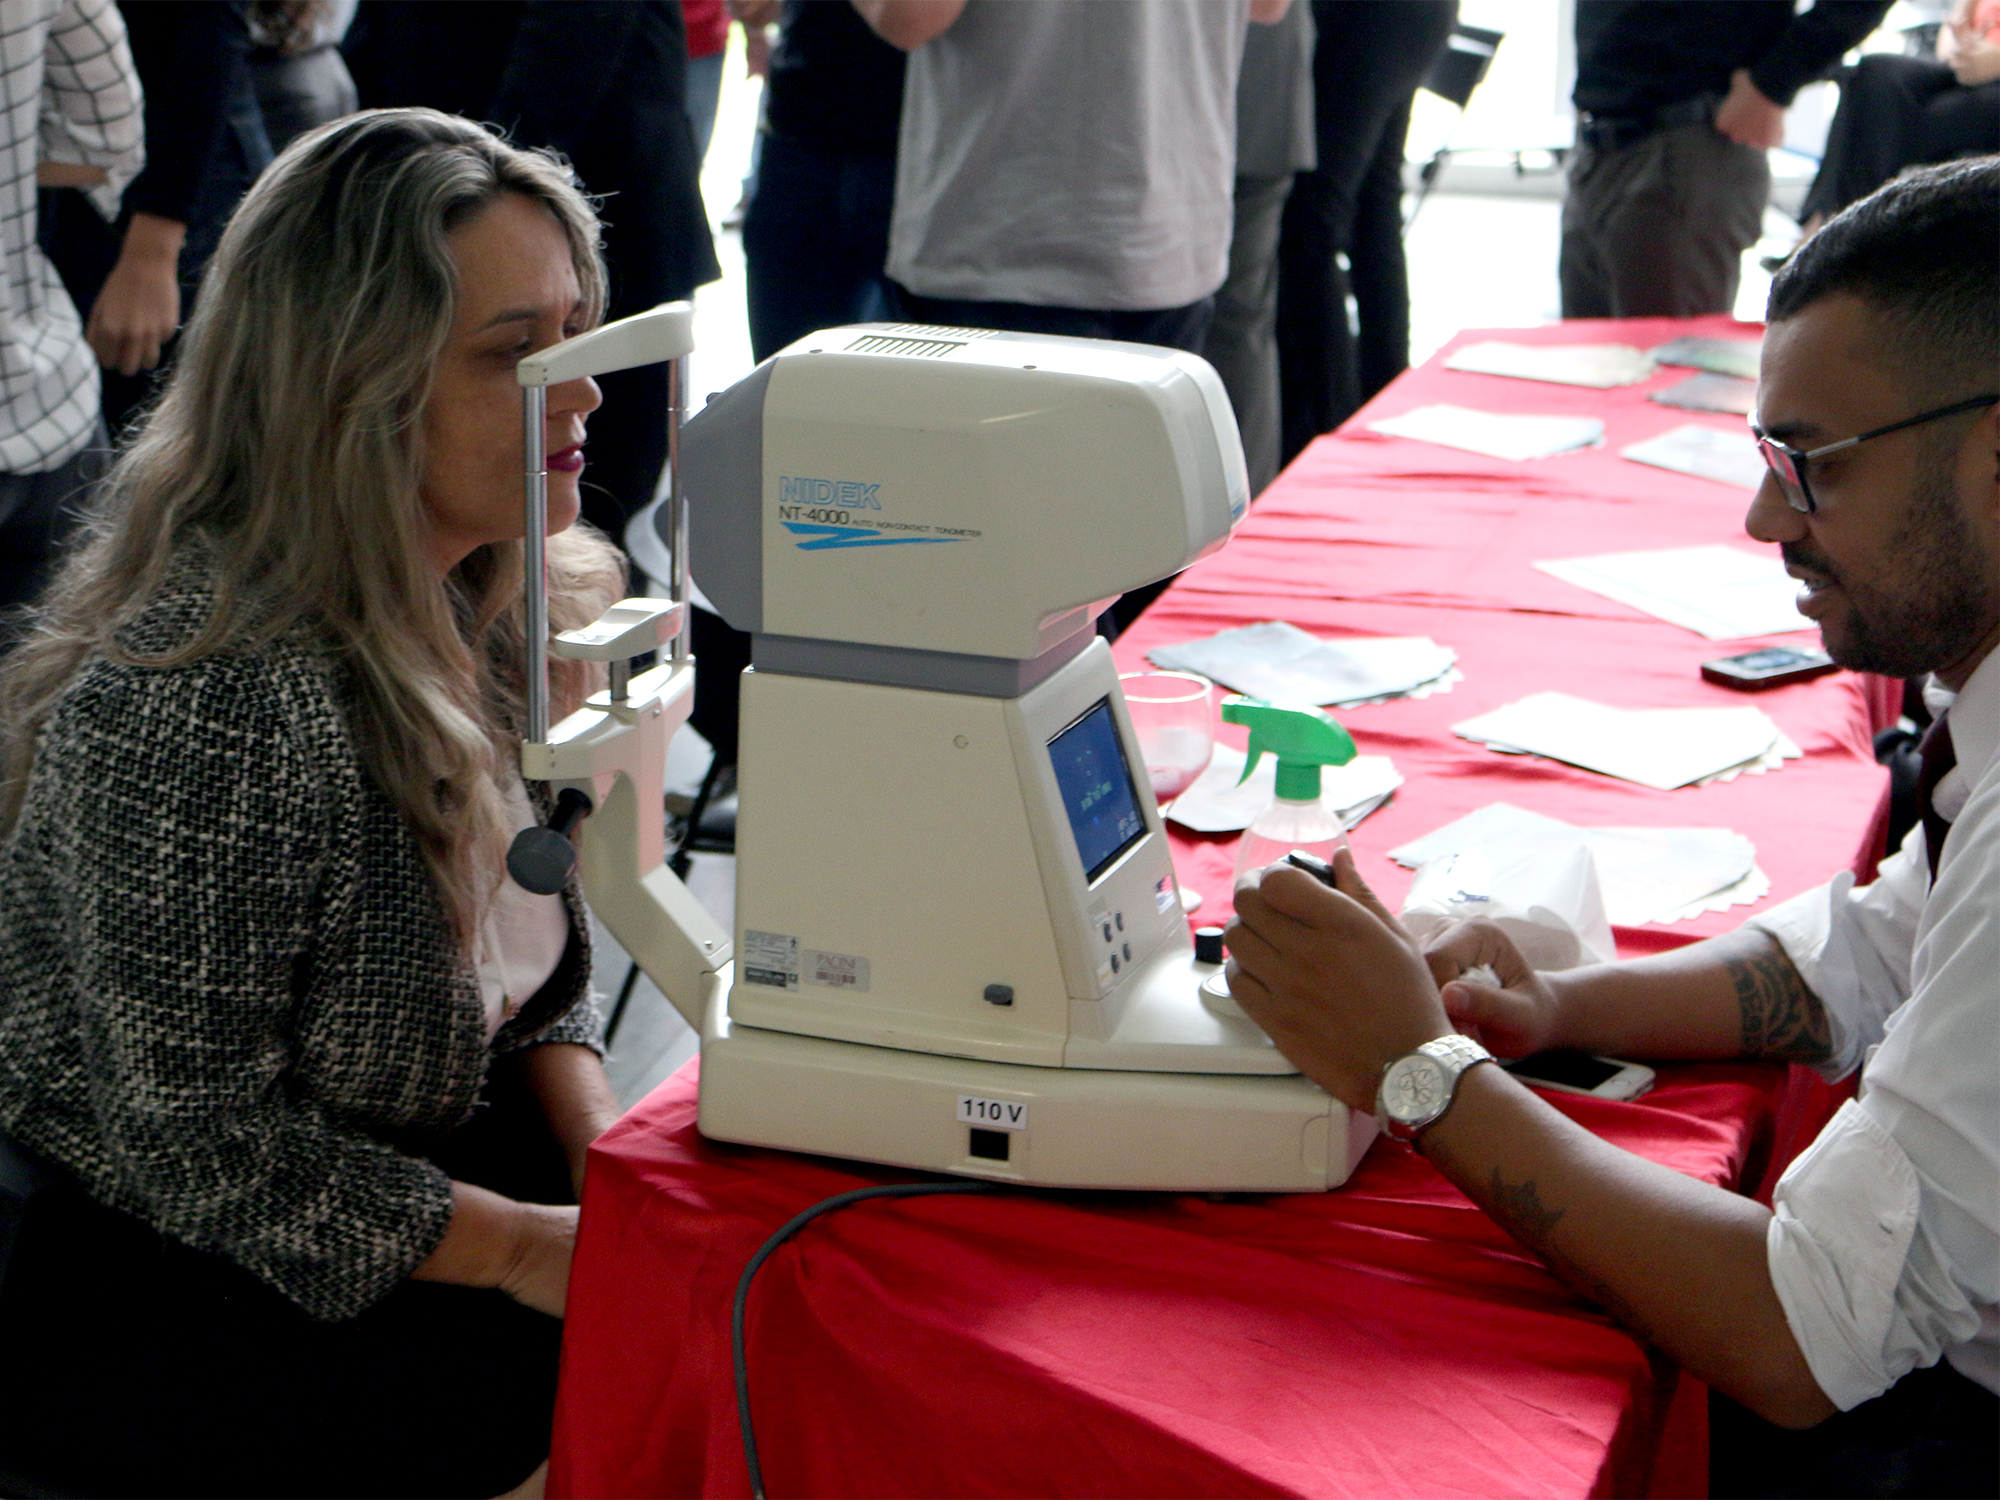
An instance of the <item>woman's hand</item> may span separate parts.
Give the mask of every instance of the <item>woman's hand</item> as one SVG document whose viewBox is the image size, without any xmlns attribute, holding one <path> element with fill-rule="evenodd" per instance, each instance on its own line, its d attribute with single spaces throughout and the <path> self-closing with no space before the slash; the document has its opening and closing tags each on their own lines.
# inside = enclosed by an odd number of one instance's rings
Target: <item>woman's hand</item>
<svg viewBox="0 0 2000 1500">
<path fill-rule="evenodd" d="M 1425 958 L 1446 1010 L 1459 1031 L 1478 1040 L 1498 1055 L 1511 1058 L 1530 1055 L 1557 1044 L 1561 1010 L 1559 999 L 1547 981 L 1527 964 L 1503 929 L 1484 918 L 1456 922 L 1439 932 L 1427 946 Z M 1463 975 L 1482 964 L 1499 977 L 1498 987 Z"/>
<path fill-rule="evenodd" d="M 180 314 L 179 255 L 185 236 L 185 224 L 144 213 L 134 212 L 118 259 L 93 304 L 86 337 L 100 364 L 129 376 L 158 365 L 162 346 L 178 330 Z"/>
<path fill-rule="evenodd" d="M 569 1274 L 580 1212 L 576 1206 L 551 1206 L 521 1203 L 515 1205 L 520 1217 L 514 1256 L 499 1280 L 498 1287 L 524 1306 L 560 1319 L 564 1314 Z"/>
<path fill-rule="evenodd" d="M 1236 889 L 1236 915 L 1227 932 L 1231 994 L 1301 1071 L 1352 1108 L 1371 1113 L 1382 1072 L 1390 1061 L 1452 1030 L 1431 975 L 1407 934 L 1360 877 L 1350 851 L 1342 849 L 1334 857 L 1335 889 L 1288 865 L 1269 866 Z"/>
<path fill-rule="evenodd" d="M 1953 40 L 1948 55 L 1944 58 L 1960 85 L 1970 87 L 2000 78 L 2000 47 L 1989 41 L 1966 23 L 1952 22 L 1946 30 Z"/>
<path fill-rule="evenodd" d="M 501 1290 L 525 1306 L 558 1318 L 563 1315 L 579 1213 L 578 1207 L 523 1203 L 469 1183 L 453 1181 L 453 1213 L 445 1233 L 430 1255 L 410 1273 L 413 1279 Z"/>
</svg>

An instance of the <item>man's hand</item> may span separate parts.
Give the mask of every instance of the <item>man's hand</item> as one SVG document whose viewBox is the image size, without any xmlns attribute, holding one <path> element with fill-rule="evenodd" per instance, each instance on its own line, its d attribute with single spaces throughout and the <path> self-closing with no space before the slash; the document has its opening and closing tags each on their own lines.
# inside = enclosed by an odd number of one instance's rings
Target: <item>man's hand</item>
<svg viewBox="0 0 2000 1500">
<path fill-rule="evenodd" d="M 134 213 L 118 259 L 100 291 L 90 315 L 86 338 L 101 364 L 129 376 L 158 365 L 162 347 L 178 328 L 180 313 L 178 262 L 186 225 L 145 213 Z"/>
<path fill-rule="evenodd" d="M 1501 1057 L 1524 1057 L 1557 1045 L 1561 1007 L 1553 988 L 1527 964 L 1503 929 L 1488 920 L 1457 921 L 1436 934 L 1426 947 L 1425 958 L 1451 1021 L 1461 1033 L 1475 1038 Z M 1460 977 L 1479 964 L 1489 967 L 1499 978 L 1499 987 Z"/>
<path fill-rule="evenodd" d="M 1784 128 L 1784 108 L 1772 102 L 1754 84 L 1747 69 L 1738 69 L 1732 75 L 1730 91 L 1717 110 L 1714 125 L 1719 133 L 1738 144 L 1762 150 L 1773 149 L 1782 143 Z"/>
<path fill-rule="evenodd" d="M 1228 966 L 1232 996 L 1301 1071 L 1352 1108 L 1371 1114 L 1382 1070 L 1397 1057 L 1452 1031 L 1431 973 L 1402 928 L 1359 876 L 1351 852 L 1343 848 L 1334 859 L 1337 890 L 1288 865 L 1273 865 L 1248 878 L 1236 890 L 1236 915 L 1224 937 L 1231 955 Z"/>
</svg>

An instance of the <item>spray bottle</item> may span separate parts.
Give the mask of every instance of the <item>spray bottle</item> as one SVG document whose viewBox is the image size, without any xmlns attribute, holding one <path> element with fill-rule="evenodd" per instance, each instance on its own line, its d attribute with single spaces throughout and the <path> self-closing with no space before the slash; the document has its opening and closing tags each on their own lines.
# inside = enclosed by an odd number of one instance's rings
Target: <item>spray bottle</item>
<svg viewBox="0 0 2000 1500">
<path fill-rule="evenodd" d="M 1354 758 L 1357 749 L 1346 731 L 1315 707 L 1272 703 L 1240 696 L 1224 699 L 1221 710 L 1224 721 L 1248 726 L 1251 732 L 1245 769 L 1239 781 L 1246 780 L 1267 751 L 1277 758 L 1275 800 L 1250 823 L 1239 842 L 1234 875 L 1280 861 L 1296 848 L 1330 862 L 1336 850 L 1348 843 L 1343 825 L 1321 802 L 1321 766 L 1345 764 Z"/>
</svg>

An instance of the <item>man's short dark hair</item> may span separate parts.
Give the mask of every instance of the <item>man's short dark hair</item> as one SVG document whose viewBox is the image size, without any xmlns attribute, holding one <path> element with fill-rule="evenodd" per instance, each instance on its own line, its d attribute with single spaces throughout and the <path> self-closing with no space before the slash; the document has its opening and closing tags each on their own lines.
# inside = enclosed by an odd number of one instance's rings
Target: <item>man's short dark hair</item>
<svg viewBox="0 0 2000 1500">
<path fill-rule="evenodd" d="M 1845 293 L 1861 298 L 1890 324 L 1882 358 L 1924 398 L 1942 400 L 1994 391 L 2000 371 L 2000 157 L 1988 156 L 1913 171 L 1850 206 L 1804 242 L 1773 280 L 1766 316 L 1773 322 L 1787 319 L 1830 294 Z"/>
</svg>

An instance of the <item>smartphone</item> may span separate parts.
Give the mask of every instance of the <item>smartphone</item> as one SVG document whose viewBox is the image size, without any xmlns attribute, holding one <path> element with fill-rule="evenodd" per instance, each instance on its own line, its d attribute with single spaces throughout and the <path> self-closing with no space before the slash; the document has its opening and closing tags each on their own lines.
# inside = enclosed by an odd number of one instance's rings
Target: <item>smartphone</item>
<svg viewBox="0 0 2000 1500">
<path fill-rule="evenodd" d="M 1703 679 L 1720 685 L 1746 691 L 1758 691 L 1811 679 L 1835 670 L 1837 665 L 1824 651 L 1786 647 L 1767 647 L 1734 656 L 1704 662 L 1700 669 Z"/>
<path fill-rule="evenodd" d="M 1618 1100 L 1631 1100 L 1651 1089 L 1656 1077 L 1654 1070 L 1639 1064 L 1567 1049 L 1554 1049 L 1500 1064 L 1506 1071 L 1539 1088 Z"/>
</svg>

